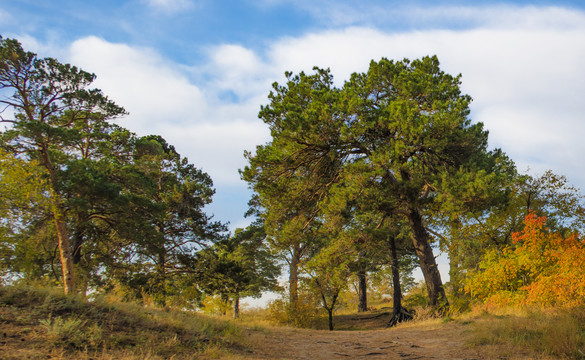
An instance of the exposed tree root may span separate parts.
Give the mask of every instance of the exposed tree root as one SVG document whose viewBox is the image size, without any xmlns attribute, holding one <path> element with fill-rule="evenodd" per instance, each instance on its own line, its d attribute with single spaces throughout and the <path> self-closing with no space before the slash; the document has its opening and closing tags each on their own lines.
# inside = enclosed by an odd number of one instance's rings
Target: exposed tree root
<svg viewBox="0 0 585 360">
<path fill-rule="evenodd" d="M 389 322 L 388 321 L 387 327 L 391 327 L 395 326 L 399 323 L 412 320 L 414 316 L 412 312 L 407 310 L 407 309 L 401 307 L 398 311 L 394 311 L 392 317 Z"/>
<path fill-rule="evenodd" d="M 389 314 L 389 312 L 383 312 L 381 313 L 376 315 L 365 317 L 359 317 L 355 320 L 361 321 L 362 320 L 369 320 L 379 318 L 385 316 Z"/>
</svg>

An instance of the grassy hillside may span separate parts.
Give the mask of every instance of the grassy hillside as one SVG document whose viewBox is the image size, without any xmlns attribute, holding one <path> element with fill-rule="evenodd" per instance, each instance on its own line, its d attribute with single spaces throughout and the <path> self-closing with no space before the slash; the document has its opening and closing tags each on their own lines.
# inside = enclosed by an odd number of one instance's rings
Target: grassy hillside
<svg viewBox="0 0 585 360">
<path fill-rule="evenodd" d="M 373 349 L 384 348 L 389 355 L 399 356 L 400 345 L 411 353 L 418 352 L 421 359 L 437 357 L 431 356 L 438 346 L 446 353 L 463 359 L 471 353 L 473 358 L 499 359 L 585 359 L 585 309 L 577 308 L 570 310 L 541 310 L 511 309 L 488 312 L 484 310 L 440 319 L 426 317 L 421 308 L 415 320 L 392 329 L 384 329 L 390 315 L 388 307 L 359 314 L 341 314 L 336 316 L 336 328 L 345 331 L 335 332 L 299 329 L 288 327 L 275 327 L 267 310 L 245 311 L 240 321 L 221 320 L 189 312 L 145 308 L 138 305 L 101 300 L 89 301 L 74 297 L 66 297 L 56 290 L 19 287 L 0 287 L 0 359 L 101 359 L 252 359 L 305 358 L 315 352 L 323 351 L 323 344 L 329 344 L 331 353 L 337 353 L 360 338 Z M 322 329 L 325 320 L 318 317 L 314 322 Z M 356 347 L 353 351 L 372 352 L 368 347 Z M 391 351 L 389 345 L 398 347 Z M 285 347 L 290 353 L 282 352 Z M 452 344 L 450 339 L 459 341 Z"/>
<path fill-rule="evenodd" d="M 245 351 L 238 327 L 230 322 L 217 320 L 191 313 L 148 309 L 133 304 L 113 303 L 102 300 L 90 302 L 74 297 L 66 297 L 55 291 L 35 288 L 0 287 L 0 350 L 2 359 L 45 359 L 49 358 L 80 359 L 178 359 L 230 357 L 229 353 L 240 353 Z"/>
</svg>

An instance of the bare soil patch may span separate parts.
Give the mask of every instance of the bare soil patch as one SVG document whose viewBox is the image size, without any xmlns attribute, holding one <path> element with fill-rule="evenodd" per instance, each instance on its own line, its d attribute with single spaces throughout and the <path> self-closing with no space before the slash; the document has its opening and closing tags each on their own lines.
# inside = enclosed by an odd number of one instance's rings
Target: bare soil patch
<svg viewBox="0 0 585 360">
<path fill-rule="evenodd" d="M 282 328 L 273 328 L 262 331 L 246 330 L 246 335 L 253 351 L 250 355 L 250 359 L 366 359 L 370 360 L 385 359 L 484 359 L 478 351 L 466 345 L 467 329 L 465 324 L 453 322 L 444 324 L 439 321 L 412 325 L 401 325 L 395 328 L 388 329 L 345 331 L 341 330 L 331 331 Z M 361 320 L 377 320 L 382 323 L 384 315 L 377 318 Z M 356 322 L 360 320 L 353 316 Z"/>
<path fill-rule="evenodd" d="M 392 313 L 384 310 L 372 313 L 336 316 L 337 329 L 361 329 L 359 330 L 338 330 L 334 331 L 287 328 L 270 328 L 262 331 L 246 330 L 245 334 L 253 350 L 250 354 L 250 359 L 366 359 L 370 360 L 385 359 L 483 359 L 479 351 L 468 346 L 465 342 L 469 332 L 466 323 L 458 322 L 442 323 L 440 320 L 409 324 L 402 324 L 394 328 L 385 328 Z"/>
</svg>

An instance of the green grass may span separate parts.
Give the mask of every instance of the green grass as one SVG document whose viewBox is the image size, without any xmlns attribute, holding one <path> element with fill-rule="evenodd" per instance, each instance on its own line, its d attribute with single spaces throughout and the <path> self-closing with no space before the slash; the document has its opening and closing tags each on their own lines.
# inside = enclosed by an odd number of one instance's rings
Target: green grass
<svg viewBox="0 0 585 360">
<path fill-rule="evenodd" d="M 65 296 L 56 290 L 21 287 L 0 287 L 0 324 L 4 341 L 0 341 L 3 351 L 2 359 L 38 358 L 117 359 L 179 359 L 228 357 L 246 350 L 240 328 L 232 322 L 219 320 L 189 312 L 145 308 L 134 304 L 107 301 L 103 299 L 88 301 L 79 297 Z"/>
</svg>

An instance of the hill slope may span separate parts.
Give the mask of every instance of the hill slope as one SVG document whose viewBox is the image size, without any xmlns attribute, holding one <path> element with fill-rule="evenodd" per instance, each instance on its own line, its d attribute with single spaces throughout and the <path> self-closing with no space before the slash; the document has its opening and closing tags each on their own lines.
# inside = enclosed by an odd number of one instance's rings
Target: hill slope
<svg viewBox="0 0 585 360">
<path fill-rule="evenodd" d="M 0 287 L 0 351 L 2 359 L 45 359 L 49 358 L 104 359 L 186 359 L 222 356 L 227 351 L 240 352 L 244 350 L 241 339 L 239 327 L 227 321 L 220 321 L 195 314 L 182 312 L 147 309 L 136 305 L 120 303 L 110 303 L 103 301 L 89 302 L 73 297 L 67 297 L 49 290 L 30 288 Z"/>
<path fill-rule="evenodd" d="M 282 327 L 260 327 L 253 322 L 220 320 L 188 312 L 156 310 L 131 304 L 102 301 L 88 301 L 43 289 L 0 286 L 0 359 L 7 359 L 150 359 L 355 359 L 585 359 L 585 314 L 583 310 L 516 313 L 496 315 L 487 313 L 471 314 L 455 319 L 449 318 L 410 322 L 388 330 L 384 327 L 390 314 L 387 310 L 380 310 L 362 314 L 341 315 L 336 317 L 337 331 L 313 330 Z"/>
</svg>

